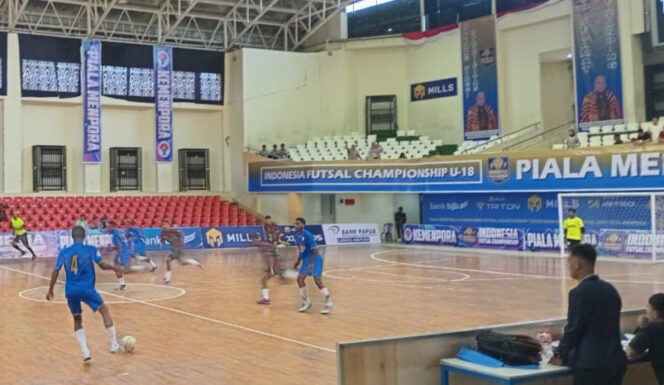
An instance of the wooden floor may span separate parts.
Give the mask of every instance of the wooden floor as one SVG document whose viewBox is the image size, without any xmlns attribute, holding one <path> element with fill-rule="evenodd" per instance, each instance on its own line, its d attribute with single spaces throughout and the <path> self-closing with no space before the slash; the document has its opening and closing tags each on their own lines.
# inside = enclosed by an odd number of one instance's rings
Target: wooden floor
<svg viewBox="0 0 664 385">
<path fill-rule="evenodd" d="M 556 258 L 509 256 L 480 251 L 374 246 L 348 246 L 326 248 L 325 279 L 335 304 L 332 314 L 326 317 L 318 313 L 322 305 L 321 296 L 310 281 L 310 291 L 314 306 L 308 314 L 298 314 L 300 300 L 295 282 L 270 282 L 273 305 L 259 306 L 254 303 L 260 296 L 259 276 L 262 268 L 259 255 L 251 250 L 198 253 L 206 268 L 202 271 L 193 267 L 175 266 L 171 286 L 159 285 L 163 267 L 153 274 L 138 274 L 127 277 L 128 289 L 122 293 L 115 290 L 114 277 L 108 272 L 98 273 L 98 286 L 110 308 L 120 336 L 133 334 L 138 342 L 135 354 L 118 356 L 108 353 L 107 338 L 100 316 L 84 309 L 84 324 L 93 358 L 92 365 L 83 365 L 68 309 L 59 291 L 54 304 L 42 301 L 54 259 L 0 262 L 0 345 L 3 349 L 1 384 L 23 385 L 138 384 L 336 384 L 336 342 L 415 334 L 564 316 L 566 309 L 566 294 L 572 284 L 566 277 L 564 261 Z M 644 307 L 649 294 L 664 289 L 664 266 L 635 263 L 601 262 L 598 272 L 620 289 L 624 309 Z"/>
</svg>

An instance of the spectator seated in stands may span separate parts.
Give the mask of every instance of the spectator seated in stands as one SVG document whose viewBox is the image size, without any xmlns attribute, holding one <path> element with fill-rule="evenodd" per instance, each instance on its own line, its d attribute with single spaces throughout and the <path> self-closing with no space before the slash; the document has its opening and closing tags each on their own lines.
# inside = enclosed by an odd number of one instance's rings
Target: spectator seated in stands
<svg viewBox="0 0 664 385">
<path fill-rule="evenodd" d="M 371 146 L 369 150 L 367 159 L 370 160 L 381 159 L 381 155 L 383 151 L 383 149 L 376 141 L 372 142 Z"/>
<path fill-rule="evenodd" d="M 626 350 L 628 358 L 632 359 L 636 359 L 648 352 L 654 370 L 659 383 L 664 385 L 664 293 L 658 293 L 651 296 L 647 307 L 647 316 L 639 319 L 640 323 L 639 328 L 636 332 L 636 336 L 631 340 Z"/>
<path fill-rule="evenodd" d="M 615 135 L 614 133 L 614 143 L 612 144 L 617 145 L 624 144 L 624 143 L 621 138 L 621 135 L 616 133 Z"/>
<path fill-rule="evenodd" d="M 636 139 L 632 139 L 632 142 L 639 143 L 647 143 L 652 142 L 652 134 L 649 130 L 644 132 L 643 128 L 639 128 L 637 132 L 637 137 Z"/>
<path fill-rule="evenodd" d="M 402 152 L 403 153 L 400 153 L 399 159 L 405 159 L 407 158 L 406 154 Z"/>
<path fill-rule="evenodd" d="M 257 155 L 265 157 L 268 157 L 269 153 L 268 149 L 267 151 L 267 147 L 264 143 L 264 145 L 262 145 L 262 150 L 257 153 Z"/>
<path fill-rule="evenodd" d="M 290 158 L 287 150 L 284 143 L 281 143 L 279 151 L 279 158 L 282 159 L 288 159 Z"/>
<path fill-rule="evenodd" d="M 568 148 L 576 148 L 580 146 L 580 141 L 577 135 L 576 134 L 576 130 L 570 128 L 569 132 L 569 136 L 565 139 L 564 143 L 567 149 Z"/>
<path fill-rule="evenodd" d="M 347 148 L 347 155 L 349 160 L 355 160 L 360 159 L 360 155 L 355 144 L 352 144 L 350 148 Z"/>
<path fill-rule="evenodd" d="M 274 144 L 273 147 L 272 151 L 269 152 L 268 157 L 270 159 L 279 159 L 280 155 L 279 155 L 280 153 L 278 149 L 276 144 Z"/>
<path fill-rule="evenodd" d="M 652 122 L 651 120 L 650 127 L 651 129 L 655 129 L 660 127 L 659 118 L 657 117 L 653 117 Z"/>
<path fill-rule="evenodd" d="M 102 215 L 98 224 L 97 225 L 97 229 L 106 229 L 107 225 L 107 221 L 106 223 L 107 217 L 104 215 Z"/>
<path fill-rule="evenodd" d="M 88 224 L 85 218 L 85 215 L 83 214 L 82 213 L 77 221 L 76 219 L 75 226 L 79 226 L 84 228 L 87 232 L 89 229 Z"/>
</svg>

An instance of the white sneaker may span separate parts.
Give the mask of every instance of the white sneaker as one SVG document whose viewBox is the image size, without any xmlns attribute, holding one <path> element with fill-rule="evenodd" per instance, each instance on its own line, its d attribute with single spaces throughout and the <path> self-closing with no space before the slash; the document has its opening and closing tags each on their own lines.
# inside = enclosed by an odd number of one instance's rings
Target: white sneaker
<svg viewBox="0 0 664 385">
<path fill-rule="evenodd" d="M 167 278 L 162 278 L 161 283 L 164 284 L 169 284 L 170 282 L 170 280 L 165 279 Z"/>
<path fill-rule="evenodd" d="M 333 306 L 333 303 L 331 302 L 329 302 L 325 304 L 324 308 L 320 310 L 320 313 L 325 315 L 329 314 Z"/>
<path fill-rule="evenodd" d="M 111 346 L 110 352 L 114 354 L 121 354 L 123 349 L 122 348 L 119 344 L 116 343 Z"/>
<path fill-rule="evenodd" d="M 301 313 L 305 312 L 311 308 L 312 306 L 311 302 L 309 301 L 305 301 L 307 302 L 303 302 L 302 306 L 298 311 Z"/>
<path fill-rule="evenodd" d="M 151 259 L 149 259 L 149 263 L 151 267 L 151 271 L 154 272 L 156 270 L 157 266 L 155 262 Z"/>
<path fill-rule="evenodd" d="M 90 351 L 88 350 L 83 352 L 82 353 L 83 357 L 83 361 L 86 363 L 90 361 L 91 359 Z"/>
</svg>

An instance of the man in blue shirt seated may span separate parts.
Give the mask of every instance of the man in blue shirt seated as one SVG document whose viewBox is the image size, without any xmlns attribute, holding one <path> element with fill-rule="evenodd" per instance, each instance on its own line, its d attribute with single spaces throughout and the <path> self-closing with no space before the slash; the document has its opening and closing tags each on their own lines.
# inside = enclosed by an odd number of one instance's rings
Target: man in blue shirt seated
<svg viewBox="0 0 664 385">
<path fill-rule="evenodd" d="M 110 339 L 110 352 L 119 354 L 120 348 L 116 338 L 116 331 L 108 308 L 95 288 L 95 262 L 104 270 L 118 270 L 122 268 L 101 260 L 100 254 L 96 248 L 83 243 L 86 235 L 85 229 L 79 225 L 72 229 L 73 244 L 59 252 L 54 269 L 52 272 L 50 284 L 46 299 L 50 301 L 54 296 L 53 290 L 58 278 L 60 269 L 64 267 L 66 273 L 65 294 L 69 308 L 74 319 L 74 330 L 82 351 L 84 362 L 91 360 L 89 349 L 86 344 L 85 332 L 82 325 L 82 314 L 81 302 L 85 303 L 94 311 L 100 311 Z"/>
</svg>

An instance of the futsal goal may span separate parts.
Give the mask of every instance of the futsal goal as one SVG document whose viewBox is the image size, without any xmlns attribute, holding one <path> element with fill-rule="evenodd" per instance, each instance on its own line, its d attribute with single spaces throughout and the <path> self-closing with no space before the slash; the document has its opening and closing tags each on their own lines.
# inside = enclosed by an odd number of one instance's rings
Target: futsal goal
<svg viewBox="0 0 664 385">
<path fill-rule="evenodd" d="M 599 256 L 616 259 L 627 260 L 649 260 L 653 262 L 664 261 L 664 193 L 651 193 L 623 192 L 621 193 L 564 193 L 558 194 L 558 216 L 560 243 L 560 252 L 563 257 L 567 250 L 564 232 L 564 222 L 568 217 L 570 209 L 575 209 L 575 215 L 581 219 L 584 225 L 583 242 L 591 244 L 596 247 Z"/>
</svg>

